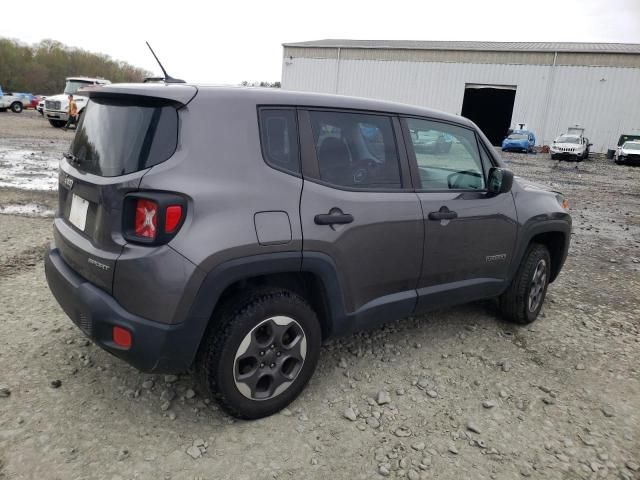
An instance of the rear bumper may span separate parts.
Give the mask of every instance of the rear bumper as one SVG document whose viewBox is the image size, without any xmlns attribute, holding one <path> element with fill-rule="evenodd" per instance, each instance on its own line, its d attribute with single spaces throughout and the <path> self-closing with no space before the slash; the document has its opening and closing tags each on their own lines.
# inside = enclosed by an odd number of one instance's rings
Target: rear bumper
<svg viewBox="0 0 640 480">
<path fill-rule="evenodd" d="M 141 371 L 159 373 L 174 373 L 186 370 L 190 367 L 198 347 L 201 335 L 190 333 L 186 322 L 174 325 L 169 325 L 151 321 L 127 312 L 109 294 L 82 278 L 65 263 L 57 249 L 53 248 L 45 256 L 45 273 L 50 290 L 67 315 L 93 342 L 108 352 L 130 364 Z M 127 350 L 113 343 L 112 332 L 114 326 L 120 326 L 130 331 L 133 339 L 132 346 Z"/>
</svg>

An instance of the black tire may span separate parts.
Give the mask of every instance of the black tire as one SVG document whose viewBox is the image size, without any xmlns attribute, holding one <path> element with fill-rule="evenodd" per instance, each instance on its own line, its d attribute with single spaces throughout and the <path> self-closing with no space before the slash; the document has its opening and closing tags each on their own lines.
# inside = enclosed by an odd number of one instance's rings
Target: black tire
<svg viewBox="0 0 640 480">
<path fill-rule="evenodd" d="M 553 154 L 551 154 L 551 159 L 554 160 L 558 158 L 557 155 Z"/>
<path fill-rule="evenodd" d="M 527 249 L 517 272 L 508 289 L 503 293 L 499 299 L 500 310 L 504 318 L 517 324 L 528 324 L 536 320 L 543 306 L 549 281 L 551 262 L 548 249 L 544 245 L 533 243 Z M 534 302 L 531 298 L 532 291 L 535 287 L 538 291 Z M 544 271 L 539 274 L 540 263 L 544 261 Z M 535 281 L 534 274 L 540 275 L 541 284 Z"/>
<path fill-rule="evenodd" d="M 11 107 L 12 112 L 16 113 L 20 113 L 23 111 L 23 107 L 22 103 L 18 102 L 14 102 L 13 104 L 12 102 L 10 109 Z"/>
<path fill-rule="evenodd" d="M 321 346 L 321 328 L 315 313 L 303 298 L 287 290 L 258 290 L 227 302 L 213 318 L 213 326 L 207 333 L 197 359 L 196 370 L 202 385 L 227 413 L 235 417 L 245 419 L 255 419 L 272 415 L 289 405 L 302 391 L 316 368 Z M 295 320 L 290 325 L 300 337 L 296 337 L 302 360 L 291 360 L 295 355 L 288 356 L 285 337 L 290 330 L 285 330 L 279 335 L 275 328 L 268 334 L 261 333 L 267 342 L 262 347 L 258 342 L 258 331 L 267 323 L 276 318 Z M 250 359 L 247 376 L 260 379 L 255 383 L 255 391 L 237 379 L 243 364 L 243 357 Z M 293 380 L 279 384 L 275 377 L 289 374 Z M 258 387 L 264 378 L 270 379 L 266 390 L 259 391 Z M 297 370 L 286 372 L 290 361 L 296 362 Z M 285 388 L 279 394 L 274 391 L 278 385 Z M 251 398 L 255 395 L 266 397 L 262 399 Z M 246 354 L 257 348 L 255 355 Z M 274 327 L 287 329 L 288 326 L 280 327 L 272 323 Z M 302 354 L 303 346 L 306 345 L 306 354 Z M 250 390 L 242 393 L 241 387 Z M 241 344 L 245 350 L 240 352 Z M 250 339 L 250 344 L 245 343 Z"/>
<path fill-rule="evenodd" d="M 62 120 L 54 120 L 50 119 L 49 121 L 50 125 L 54 127 L 55 128 L 61 128 L 65 126 L 66 124 L 66 122 Z"/>
</svg>

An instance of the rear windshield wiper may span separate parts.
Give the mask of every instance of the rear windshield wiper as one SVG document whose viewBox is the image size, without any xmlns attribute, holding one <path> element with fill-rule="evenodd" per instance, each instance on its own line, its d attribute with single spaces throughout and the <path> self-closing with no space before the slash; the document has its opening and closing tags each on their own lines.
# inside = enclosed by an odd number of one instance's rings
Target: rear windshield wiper
<svg viewBox="0 0 640 480">
<path fill-rule="evenodd" d="M 64 157 L 72 163 L 79 165 L 81 162 L 81 160 L 73 154 L 68 152 L 67 152 L 63 154 Z"/>
</svg>

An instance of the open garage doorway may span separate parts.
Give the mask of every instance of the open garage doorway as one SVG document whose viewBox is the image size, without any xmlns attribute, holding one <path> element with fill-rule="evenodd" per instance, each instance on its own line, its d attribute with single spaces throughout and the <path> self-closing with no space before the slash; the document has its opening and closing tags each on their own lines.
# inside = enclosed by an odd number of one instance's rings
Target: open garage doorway
<svg viewBox="0 0 640 480">
<path fill-rule="evenodd" d="M 476 123 L 493 145 L 501 145 L 502 140 L 507 136 L 507 132 L 510 127 L 516 91 L 516 86 L 466 84 L 461 115 Z"/>
</svg>

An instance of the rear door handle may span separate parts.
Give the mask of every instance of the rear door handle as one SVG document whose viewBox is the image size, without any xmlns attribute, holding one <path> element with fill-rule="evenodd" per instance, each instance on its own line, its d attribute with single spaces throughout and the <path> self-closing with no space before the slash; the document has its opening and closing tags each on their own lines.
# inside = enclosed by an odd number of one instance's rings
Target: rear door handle
<svg viewBox="0 0 640 480">
<path fill-rule="evenodd" d="M 332 209 L 331 213 L 325 214 L 319 214 L 315 215 L 314 220 L 315 224 L 320 225 L 349 224 L 353 222 L 354 218 L 351 214 L 346 214 L 342 213 L 339 209 Z"/>
<path fill-rule="evenodd" d="M 430 212 L 427 217 L 431 220 L 449 220 L 457 218 L 458 214 L 454 211 L 450 211 L 446 206 L 442 206 L 438 211 L 434 212 Z"/>
</svg>

